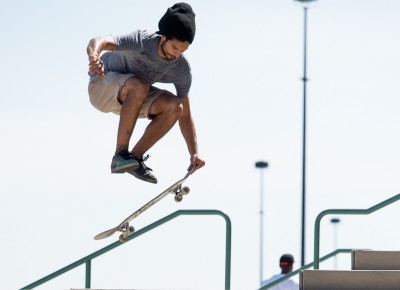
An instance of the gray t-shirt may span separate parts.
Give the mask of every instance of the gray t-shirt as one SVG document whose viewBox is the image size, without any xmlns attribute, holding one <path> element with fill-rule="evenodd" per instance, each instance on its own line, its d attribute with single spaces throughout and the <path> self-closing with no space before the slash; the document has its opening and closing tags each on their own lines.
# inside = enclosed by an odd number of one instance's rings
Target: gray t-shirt
<svg viewBox="0 0 400 290">
<path fill-rule="evenodd" d="M 174 60 L 166 60 L 158 56 L 157 47 L 160 37 L 158 34 L 144 30 L 137 30 L 131 33 L 113 36 L 116 46 L 115 50 L 104 53 L 101 57 L 104 63 L 105 72 L 112 71 L 122 73 L 131 73 L 144 79 L 152 85 L 157 82 L 164 83 L 173 83 L 177 92 L 177 96 L 182 97 L 187 97 L 190 89 L 192 78 L 190 66 L 188 61 L 183 54 Z"/>
</svg>

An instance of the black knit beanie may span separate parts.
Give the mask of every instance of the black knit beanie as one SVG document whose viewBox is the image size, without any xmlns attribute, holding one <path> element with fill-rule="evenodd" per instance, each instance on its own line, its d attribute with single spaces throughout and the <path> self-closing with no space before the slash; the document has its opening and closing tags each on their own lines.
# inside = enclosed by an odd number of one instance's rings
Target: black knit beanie
<svg viewBox="0 0 400 290">
<path fill-rule="evenodd" d="M 195 19 L 195 14 L 192 8 L 189 4 L 181 2 L 183 3 L 178 3 L 167 9 L 166 13 L 164 15 L 160 20 L 158 24 L 159 30 L 155 33 L 169 37 L 175 38 L 180 41 L 187 41 L 191 44 L 193 42 L 196 30 Z"/>
</svg>

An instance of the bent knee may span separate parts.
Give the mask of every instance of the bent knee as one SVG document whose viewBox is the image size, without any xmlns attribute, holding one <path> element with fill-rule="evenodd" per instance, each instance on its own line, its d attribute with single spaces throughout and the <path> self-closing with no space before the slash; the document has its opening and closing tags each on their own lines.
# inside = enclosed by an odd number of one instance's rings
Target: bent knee
<svg viewBox="0 0 400 290">
<path fill-rule="evenodd" d="M 170 94 L 170 96 L 165 100 L 164 105 L 166 111 L 167 109 L 170 113 L 175 114 L 176 114 L 179 118 L 183 111 L 183 107 L 182 102 L 180 98 L 174 95 Z"/>
<path fill-rule="evenodd" d="M 167 113 L 168 115 L 176 117 L 176 119 L 179 119 L 183 111 L 183 107 L 181 99 L 173 94 L 168 92 L 161 95 L 160 95 L 152 105 L 150 109 L 150 113 L 153 115 L 156 115 L 160 113 Z"/>
<path fill-rule="evenodd" d="M 147 96 L 150 88 L 150 84 L 148 82 L 141 78 L 137 77 L 130 77 L 125 83 L 121 89 L 118 95 L 119 100 L 122 102 L 129 96 L 130 97 L 134 97 L 138 99 L 144 100 Z"/>
</svg>

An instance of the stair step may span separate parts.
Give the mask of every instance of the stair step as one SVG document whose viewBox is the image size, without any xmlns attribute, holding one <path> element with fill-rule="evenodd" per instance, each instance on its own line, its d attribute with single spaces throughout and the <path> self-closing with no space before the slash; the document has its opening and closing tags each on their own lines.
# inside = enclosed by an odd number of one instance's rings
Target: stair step
<svg viewBox="0 0 400 290">
<path fill-rule="evenodd" d="M 299 280 L 300 284 L 300 290 L 375 290 L 379 289 L 390 290 L 400 290 L 400 271 L 385 270 L 381 271 L 372 271 L 368 270 L 362 271 L 358 270 L 350 271 L 313 270 L 305 270 L 300 272 L 300 276 Z"/>
<path fill-rule="evenodd" d="M 353 250 L 352 253 L 352 269 L 355 270 L 400 270 L 400 251 L 383 251 L 361 250 Z"/>
</svg>

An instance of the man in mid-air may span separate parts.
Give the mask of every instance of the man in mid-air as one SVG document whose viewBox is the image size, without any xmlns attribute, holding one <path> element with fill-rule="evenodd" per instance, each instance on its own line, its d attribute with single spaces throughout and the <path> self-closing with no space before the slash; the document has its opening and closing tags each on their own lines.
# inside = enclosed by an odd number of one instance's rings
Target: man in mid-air
<svg viewBox="0 0 400 290">
<path fill-rule="evenodd" d="M 195 21 L 195 14 L 190 5 L 186 3 L 177 3 L 168 9 L 158 23 L 159 31 L 154 33 L 146 30 L 136 30 L 128 34 L 98 37 L 92 38 L 87 47 L 87 53 L 89 57 L 89 70 L 90 80 L 88 89 L 91 105 L 103 112 L 111 112 L 120 115 L 115 154 L 112 159 L 111 168 L 111 173 L 122 173 L 127 172 L 142 180 L 153 183 L 157 183 L 157 179 L 152 172 L 144 163 L 148 157 L 144 154 L 158 141 L 179 121 L 180 130 L 186 142 L 190 157 L 190 167 L 195 171 L 205 165 L 205 161 L 199 157 L 198 147 L 195 127 L 190 108 L 189 95 L 192 79 L 191 71 L 188 60 L 183 54 L 193 42 L 196 30 Z M 144 133 L 130 152 L 129 144 L 136 122 L 138 118 L 147 118 L 151 120 Z M 175 84 L 176 95 L 168 91 L 153 86 L 155 82 Z"/>
</svg>

